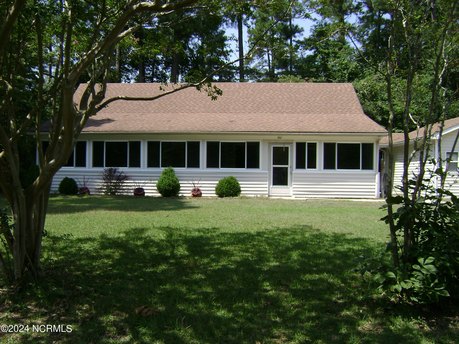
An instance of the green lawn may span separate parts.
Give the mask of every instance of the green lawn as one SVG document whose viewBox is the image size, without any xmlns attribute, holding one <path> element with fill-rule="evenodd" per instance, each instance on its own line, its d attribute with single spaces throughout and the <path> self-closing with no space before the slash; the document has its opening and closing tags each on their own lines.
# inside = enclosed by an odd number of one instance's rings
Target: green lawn
<svg viewBox="0 0 459 344">
<path fill-rule="evenodd" d="M 383 216 L 379 202 L 326 201 L 302 201 L 259 199 L 211 199 L 105 198 L 100 197 L 76 198 L 55 197 L 51 199 L 44 243 L 44 276 L 35 288 L 17 293 L 0 289 L 0 324 L 72 324 L 72 333 L 0 335 L 0 342 L 9 343 L 196 343 L 455 343 L 459 337 L 459 324 L 453 306 L 446 310 L 404 308 L 388 304 L 371 293 L 368 282 L 355 271 L 364 257 L 379 254 L 387 242 L 387 228 L 378 219 Z"/>
</svg>

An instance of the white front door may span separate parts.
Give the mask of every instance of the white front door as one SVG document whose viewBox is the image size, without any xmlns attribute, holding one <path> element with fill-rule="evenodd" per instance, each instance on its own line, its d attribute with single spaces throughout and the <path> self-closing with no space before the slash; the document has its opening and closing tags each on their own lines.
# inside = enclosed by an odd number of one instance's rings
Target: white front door
<svg viewBox="0 0 459 344">
<path fill-rule="evenodd" d="M 271 146 L 271 180 L 270 195 L 277 196 L 291 196 L 291 145 L 287 144 L 281 145 L 276 144 Z"/>
</svg>

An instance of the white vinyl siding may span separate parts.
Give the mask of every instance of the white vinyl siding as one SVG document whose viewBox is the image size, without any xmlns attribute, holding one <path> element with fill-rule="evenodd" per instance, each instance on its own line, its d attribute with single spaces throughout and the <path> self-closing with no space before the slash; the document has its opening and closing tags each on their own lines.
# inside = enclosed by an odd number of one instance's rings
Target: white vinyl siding
<svg viewBox="0 0 459 344">
<path fill-rule="evenodd" d="M 228 173 L 224 172 L 200 170 L 187 170 L 181 169 L 175 171 L 180 181 L 181 185 L 180 196 L 191 196 L 192 182 L 199 182 L 199 186 L 204 196 L 216 196 L 215 192 L 215 188 L 219 180 L 227 176 L 231 175 L 237 178 L 241 186 L 243 196 L 268 196 L 268 173 L 265 171 L 250 171 L 234 172 Z M 83 177 L 92 194 L 97 194 L 101 192 L 99 190 L 102 185 L 102 177 L 103 169 L 82 169 L 74 168 L 71 170 L 62 170 L 57 173 L 53 180 L 51 190 L 56 192 L 60 182 L 64 177 L 69 177 L 75 179 L 80 187 L 83 185 Z M 156 183 L 161 173 L 161 170 L 141 170 L 119 169 L 126 173 L 129 177 L 125 185 L 124 194 L 128 195 L 132 195 L 134 188 L 140 186 L 144 188 L 147 196 L 160 196 L 156 189 Z"/>
<path fill-rule="evenodd" d="M 401 193 L 397 187 L 402 185 L 403 169 L 403 146 L 394 147 L 394 159 L 395 163 L 394 170 L 394 193 Z M 457 134 L 457 129 L 443 136 L 442 141 L 441 157 L 444 162 L 448 152 L 451 152 L 456 134 Z M 459 177 L 458 173 L 448 173 L 445 183 L 445 188 L 457 195 L 459 195 Z M 419 154 L 415 154 L 409 167 L 409 176 L 417 175 L 419 172 Z M 432 139 L 430 157 L 435 157 L 434 151 L 437 141 Z M 436 167 L 428 161 L 426 168 L 426 171 L 433 171 Z M 436 186 L 439 186 L 439 180 L 436 181 Z M 456 147 L 456 153 L 459 149 L 459 147 Z"/>
<path fill-rule="evenodd" d="M 300 198 L 376 198 L 377 189 L 377 174 L 370 172 L 349 172 L 337 174 L 337 173 L 323 171 L 318 173 L 303 173 L 293 172 L 293 196 Z"/>
</svg>

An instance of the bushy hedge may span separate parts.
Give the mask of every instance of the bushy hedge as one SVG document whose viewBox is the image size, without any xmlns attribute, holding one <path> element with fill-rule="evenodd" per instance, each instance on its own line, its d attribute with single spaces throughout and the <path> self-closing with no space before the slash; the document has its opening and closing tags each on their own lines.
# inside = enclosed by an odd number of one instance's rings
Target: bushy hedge
<svg viewBox="0 0 459 344">
<path fill-rule="evenodd" d="M 216 193 L 218 197 L 237 197 L 240 195 L 241 191 L 240 185 L 238 181 L 235 177 L 231 176 L 223 178 L 219 181 L 216 187 L 215 192 Z"/>
<path fill-rule="evenodd" d="M 178 196 L 181 187 L 178 179 L 173 168 L 169 167 L 169 168 L 164 169 L 156 185 L 158 192 L 164 197 L 174 197 Z"/>
<path fill-rule="evenodd" d="M 74 195 L 78 194 L 78 186 L 76 182 L 73 178 L 65 177 L 60 182 L 58 190 L 60 194 L 65 195 Z"/>
</svg>

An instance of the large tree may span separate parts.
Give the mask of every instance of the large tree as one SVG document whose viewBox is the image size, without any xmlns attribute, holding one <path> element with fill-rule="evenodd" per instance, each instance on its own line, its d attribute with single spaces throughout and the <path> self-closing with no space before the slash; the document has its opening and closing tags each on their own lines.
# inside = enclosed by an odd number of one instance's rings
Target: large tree
<svg viewBox="0 0 459 344">
<path fill-rule="evenodd" d="M 12 279 L 20 280 L 27 271 L 37 274 L 40 268 L 41 244 L 51 181 L 54 175 L 69 158 L 77 138 L 88 119 L 100 110 L 105 97 L 106 83 L 110 76 L 117 44 L 125 38 L 130 36 L 147 20 L 158 20 L 178 10 L 195 5 L 198 0 L 152 1 L 127 0 L 121 1 L 109 1 L 66 0 L 56 1 L 12 0 L 0 3 L 0 189 L 11 208 L 14 224 L 11 228 L 4 223 L 0 225 L 1 232 L 13 261 L 12 269 L 6 264 L 5 251 L 0 257 L 0 266 Z M 20 158 L 27 141 L 38 151 L 38 171 L 30 179 L 30 171 L 24 173 L 24 160 Z M 45 137 L 49 145 L 44 152 L 40 139 L 44 121 L 51 123 Z M 86 82 L 80 99 L 75 99 L 75 91 L 82 81 Z"/>
<path fill-rule="evenodd" d="M 274 0 L 267 3 L 261 3 L 253 7 L 253 12 L 251 20 L 249 21 L 248 36 L 249 42 L 253 44 L 258 41 L 260 36 L 265 37 L 256 44 L 257 48 L 253 54 L 252 63 L 254 67 L 253 74 L 253 78 L 268 81 L 277 81 L 280 75 L 294 75 L 296 71 L 296 64 L 298 47 L 297 41 L 303 30 L 300 26 L 294 23 L 294 20 L 304 15 L 302 3 L 296 0 Z"/>
</svg>

